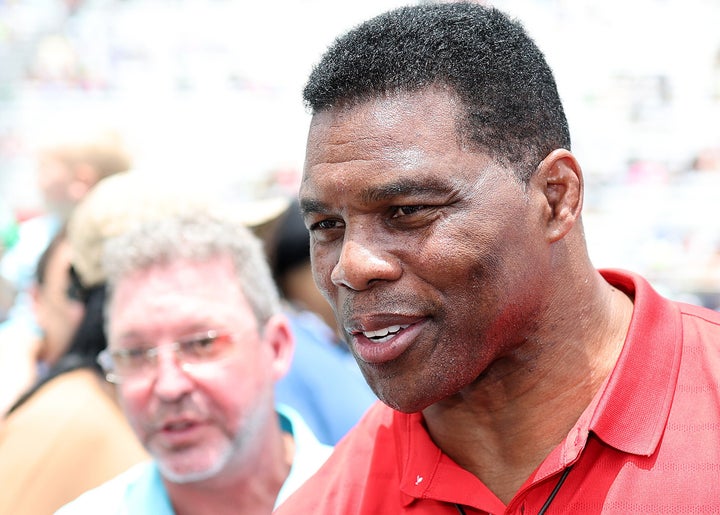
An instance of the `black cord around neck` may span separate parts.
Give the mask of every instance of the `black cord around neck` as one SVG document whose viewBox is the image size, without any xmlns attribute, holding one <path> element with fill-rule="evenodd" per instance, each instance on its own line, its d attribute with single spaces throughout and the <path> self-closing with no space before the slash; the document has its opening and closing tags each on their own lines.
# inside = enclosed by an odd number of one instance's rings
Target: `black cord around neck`
<svg viewBox="0 0 720 515">
<path fill-rule="evenodd" d="M 543 505 L 537 515 L 544 515 L 565 481 L 568 475 L 572 468 L 572 466 L 566 468 L 557 483 L 550 495 Z M 460 515 L 467 515 L 464 509 L 461 505 L 456 503 L 455 505 Z"/>
<path fill-rule="evenodd" d="M 572 466 L 568 466 L 564 471 L 550 495 L 538 513 L 538 515 L 544 515 L 565 481 L 568 475 L 572 468 Z"/>
</svg>

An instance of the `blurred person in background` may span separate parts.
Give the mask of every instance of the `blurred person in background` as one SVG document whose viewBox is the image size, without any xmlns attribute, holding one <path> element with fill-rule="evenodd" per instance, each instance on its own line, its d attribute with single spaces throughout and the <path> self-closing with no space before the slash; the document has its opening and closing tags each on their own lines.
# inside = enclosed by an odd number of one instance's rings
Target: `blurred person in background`
<svg viewBox="0 0 720 515">
<path fill-rule="evenodd" d="M 55 364 L 66 351 L 83 314 L 83 305 L 80 300 L 69 297 L 68 292 L 70 284 L 70 248 L 64 226 L 54 237 L 38 261 L 34 281 L 29 291 L 32 302 L 32 310 L 40 332 L 39 336 L 27 344 L 17 344 L 10 342 L 3 348 L 4 372 L 0 377 L 0 411 L 4 414 L 11 405 L 50 367 Z"/>
<path fill-rule="evenodd" d="M 267 514 L 322 464 L 332 448 L 321 444 L 295 411 L 274 402 L 274 384 L 289 369 L 294 345 L 287 318 L 280 311 L 279 298 L 259 239 L 246 229 L 238 216 L 218 211 L 189 207 L 184 211 L 134 227 L 106 244 L 104 266 L 109 284 L 106 323 L 109 345 L 100 358 L 109 381 L 117 384 L 120 402 L 137 435 L 153 458 L 76 499 L 58 512 L 63 515 L 94 513 L 129 513 L 140 515 L 255 513 Z"/>
<path fill-rule="evenodd" d="M 0 513 L 37 515 L 51 513 L 75 497 L 147 458 L 146 453 L 129 425 L 116 401 L 114 389 L 105 381 L 96 357 L 107 346 L 102 323 L 105 292 L 103 276 L 92 264 L 109 231 L 120 231 L 151 209 L 139 210 L 126 203 L 121 207 L 104 198 L 98 203 L 86 198 L 73 213 L 68 225 L 69 256 L 65 241 L 60 237 L 51 248 L 44 274 L 45 288 L 52 288 L 37 296 L 37 321 L 44 327 L 46 336 L 45 346 L 34 343 L 35 355 L 21 357 L 4 365 L 32 369 L 35 359 L 42 359 L 50 366 L 8 411 L 0 427 Z M 104 214 L 113 210 L 124 214 L 113 226 Z M 60 301 L 65 302 L 64 314 L 52 312 Z M 70 295 L 73 300 L 60 299 L 62 293 Z M 81 305 L 79 322 L 77 304 Z M 9 348 L 17 343 L 5 342 Z"/>
<path fill-rule="evenodd" d="M 39 259 L 34 283 L 30 291 L 33 303 L 33 312 L 42 334 L 38 341 L 36 356 L 36 362 L 47 368 L 56 363 L 65 352 L 83 316 L 84 308 L 82 300 L 72 295 L 71 282 L 71 248 L 67 236 L 67 231 L 64 226 L 55 236 L 46 250 Z"/>
<path fill-rule="evenodd" d="M 0 259 L 2 259 L 3 255 L 15 244 L 18 237 L 18 221 L 16 215 L 12 211 L 8 205 L 0 205 Z M 1 309 L 5 306 L 0 303 L 0 321 L 4 320 L 5 310 Z"/>
<path fill-rule="evenodd" d="M 10 206 L 3 202 L 0 206 L 0 262 L 7 251 L 15 245 L 18 237 L 19 223 L 17 215 L 11 210 Z M 14 284 L 6 278 L 0 275 L 0 323 L 5 321 L 16 297 L 16 289 Z"/>
<path fill-rule="evenodd" d="M 17 369 L 27 372 L 23 377 L 29 377 L 33 372 L 31 361 L 45 360 L 34 384 L 20 396 L 0 424 L 0 480 L 5 486 L 0 492 L 0 513 L 36 514 L 51 513 L 65 503 L 148 457 L 117 403 L 114 387 L 106 382 L 97 360 L 98 354 L 107 347 L 103 324 L 103 312 L 105 301 L 105 276 L 101 266 L 102 249 L 106 241 L 140 222 L 208 203 L 208 199 L 196 190 L 190 191 L 136 172 L 121 172 L 101 179 L 74 209 L 67 224 L 67 243 L 58 238 L 52 274 L 46 262 L 44 281 L 55 280 L 50 291 L 58 294 L 64 291 L 72 299 L 64 299 L 72 305 L 81 304 L 82 316 L 64 353 L 60 342 L 71 333 L 77 314 L 74 307 L 58 317 L 50 316 L 50 306 L 38 306 L 37 318 L 47 332 L 47 337 L 59 345 L 48 352 L 39 352 L 43 347 L 35 340 L 25 347 L 12 340 L 5 349 L 15 353 L 6 364 L 8 377 L 17 378 Z M 264 221 L 256 212 L 252 212 L 254 224 Z M 51 299 L 37 295 L 36 300 L 42 303 Z M 64 262 L 69 257 L 71 266 Z"/>
<path fill-rule="evenodd" d="M 369 387 L 347 346 L 338 333 L 332 309 L 313 281 L 310 259 L 309 234 L 301 215 L 296 199 L 288 208 L 267 238 L 266 246 L 274 278 L 283 297 L 285 312 L 289 319 L 296 342 L 295 352 L 289 373 L 276 384 L 276 399 L 298 410 L 321 441 L 333 445 L 339 441 L 377 398 Z"/>
<path fill-rule="evenodd" d="M 121 136 L 116 130 L 94 126 L 85 128 L 67 127 L 63 134 L 46 140 L 38 149 L 37 183 L 43 202 L 41 213 L 24 221 L 19 225 L 13 245 L 0 257 L 0 280 L 11 292 L 12 303 L 7 309 L 4 319 L 0 324 L 0 378 L 5 372 L 5 366 L 12 370 L 13 360 L 5 355 L 9 345 L 16 346 L 32 346 L 40 335 L 32 308 L 32 301 L 29 290 L 38 259 L 53 237 L 66 222 L 72 210 L 96 183 L 104 178 L 129 169 L 131 165 L 130 155 Z"/>
</svg>

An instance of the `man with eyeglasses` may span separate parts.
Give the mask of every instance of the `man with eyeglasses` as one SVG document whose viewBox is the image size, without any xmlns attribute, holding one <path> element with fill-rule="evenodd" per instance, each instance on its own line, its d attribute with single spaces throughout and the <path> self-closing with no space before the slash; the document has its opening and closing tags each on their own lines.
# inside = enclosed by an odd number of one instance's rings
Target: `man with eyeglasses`
<svg viewBox="0 0 720 515">
<path fill-rule="evenodd" d="M 104 256 L 108 293 L 106 309 L 107 350 L 98 357 L 108 380 L 116 385 L 120 402 L 137 436 L 155 460 L 135 467 L 73 501 L 58 512 L 64 515 L 79 513 L 185 514 L 268 513 L 322 464 L 332 448 L 320 444 L 296 413 L 273 402 L 274 383 L 288 370 L 294 348 L 287 319 L 280 312 L 278 295 L 258 240 L 233 217 L 194 208 L 185 214 L 173 215 L 141 225 L 108 242 Z"/>
</svg>

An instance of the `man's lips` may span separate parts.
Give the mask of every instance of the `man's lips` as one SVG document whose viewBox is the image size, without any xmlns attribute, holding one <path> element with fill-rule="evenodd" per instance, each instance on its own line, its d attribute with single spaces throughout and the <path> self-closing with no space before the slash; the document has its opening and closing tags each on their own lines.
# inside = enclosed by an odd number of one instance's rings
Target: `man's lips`
<svg viewBox="0 0 720 515">
<path fill-rule="evenodd" d="M 177 421 L 173 421 L 162 424 L 161 429 L 163 431 L 172 432 L 176 432 L 183 431 L 196 425 L 198 422 L 191 420 L 179 420 Z"/>
<path fill-rule="evenodd" d="M 375 324 L 372 329 L 357 329 L 349 332 L 351 344 L 362 361 L 373 364 L 379 364 L 396 359 L 408 349 L 416 339 L 421 331 L 425 319 L 414 318 L 413 321 L 403 319 L 403 323 L 394 323 L 382 326 Z"/>
<path fill-rule="evenodd" d="M 371 333 L 397 332 L 400 329 L 404 329 L 408 326 L 422 321 L 428 317 L 417 314 L 406 314 L 395 312 L 382 313 L 378 312 L 371 313 L 362 311 L 357 306 L 347 305 L 344 310 L 345 315 L 344 320 L 344 325 L 345 331 L 353 336 L 362 333 L 367 337 L 382 336 L 382 334 L 375 335 Z"/>
<path fill-rule="evenodd" d="M 156 425 L 155 433 L 162 441 L 164 447 L 175 447 L 186 446 L 197 442 L 200 437 L 200 432 L 207 425 L 200 420 L 196 419 L 180 418 L 182 419 L 173 419 L 162 421 Z"/>
</svg>

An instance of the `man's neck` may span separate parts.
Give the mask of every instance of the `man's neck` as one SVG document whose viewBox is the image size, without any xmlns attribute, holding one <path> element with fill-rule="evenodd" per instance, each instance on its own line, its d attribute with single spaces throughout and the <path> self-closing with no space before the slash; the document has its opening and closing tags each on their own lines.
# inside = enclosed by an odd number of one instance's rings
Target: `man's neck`
<svg viewBox="0 0 720 515">
<path fill-rule="evenodd" d="M 603 298 L 604 324 L 592 323 L 593 328 L 586 327 L 561 333 L 562 337 L 542 338 L 536 347 L 500 360 L 472 385 L 455 395 L 429 407 L 423 412 L 431 437 L 440 448 L 461 466 L 474 474 L 505 503 L 509 502 L 523 483 L 555 447 L 564 439 L 593 399 L 616 363 L 622 348 L 632 312 L 632 302 L 622 293 L 611 288 Z"/>
</svg>

